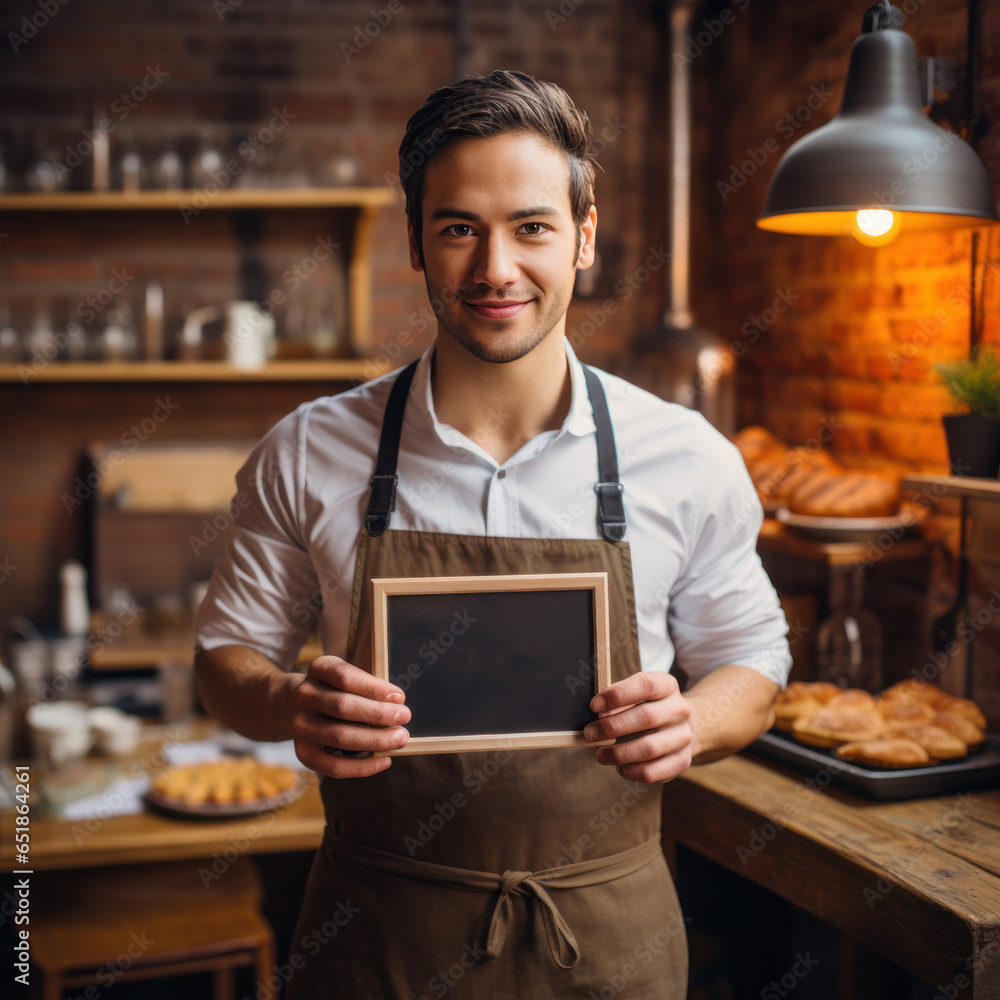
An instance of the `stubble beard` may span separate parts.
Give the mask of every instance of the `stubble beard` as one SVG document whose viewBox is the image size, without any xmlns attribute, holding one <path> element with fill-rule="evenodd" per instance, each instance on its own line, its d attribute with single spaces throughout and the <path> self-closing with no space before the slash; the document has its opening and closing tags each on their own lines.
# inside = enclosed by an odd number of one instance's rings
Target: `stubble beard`
<svg viewBox="0 0 1000 1000">
<path fill-rule="evenodd" d="M 510 333 L 524 318 L 519 316 L 509 320 L 493 321 L 495 331 L 486 338 L 469 323 L 463 322 L 462 313 L 466 308 L 463 299 L 485 297 L 481 295 L 458 295 L 450 308 L 442 311 L 437 317 L 438 323 L 457 343 L 478 359 L 491 364 L 507 364 L 518 360 L 528 354 L 547 338 L 568 308 L 571 291 L 565 300 L 559 295 L 551 297 L 547 309 L 539 315 L 534 325 L 518 337 Z M 442 300 L 427 281 L 428 294 L 432 302 Z M 532 296 L 527 309 L 534 309 L 539 301 L 538 296 Z M 516 296 L 510 297 L 517 302 Z"/>
</svg>

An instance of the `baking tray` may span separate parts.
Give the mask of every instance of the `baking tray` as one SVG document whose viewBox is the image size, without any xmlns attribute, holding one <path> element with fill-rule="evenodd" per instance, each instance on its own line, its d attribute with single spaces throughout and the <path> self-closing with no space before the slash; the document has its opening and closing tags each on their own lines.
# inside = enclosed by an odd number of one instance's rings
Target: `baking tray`
<svg viewBox="0 0 1000 1000">
<path fill-rule="evenodd" d="M 774 761 L 815 777 L 823 772 L 830 776 L 829 784 L 869 799 L 887 801 L 943 795 L 990 787 L 1000 787 L 1000 736 L 987 733 L 982 745 L 964 758 L 926 767 L 890 770 L 873 768 L 841 760 L 835 756 L 834 751 L 803 745 L 781 731 L 771 730 L 746 748 L 743 752 L 767 761 Z"/>
</svg>

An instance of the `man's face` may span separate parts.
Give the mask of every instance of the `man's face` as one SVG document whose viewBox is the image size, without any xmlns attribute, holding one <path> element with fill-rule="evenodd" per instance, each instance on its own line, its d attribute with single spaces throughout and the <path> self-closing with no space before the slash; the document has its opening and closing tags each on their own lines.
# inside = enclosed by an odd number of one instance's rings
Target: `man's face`
<svg viewBox="0 0 1000 1000">
<path fill-rule="evenodd" d="M 410 226 L 410 257 L 414 270 L 424 270 L 429 297 L 437 316 L 441 335 L 449 335 L 478 359 L 492 363 L 506 363 L 525 356 L 550 334 L 562 338 L 577 269 L 593 264 L 596 210 L 592 207 L 579 238 L 572 214 L 569 191 L 569 168 L 564 154 L 535 134 L 509 133 L 487 138 L 452 141 L 429 161 L 423 181 L 422 213 L 424 262 L 422 266 Z"/>
</svg>

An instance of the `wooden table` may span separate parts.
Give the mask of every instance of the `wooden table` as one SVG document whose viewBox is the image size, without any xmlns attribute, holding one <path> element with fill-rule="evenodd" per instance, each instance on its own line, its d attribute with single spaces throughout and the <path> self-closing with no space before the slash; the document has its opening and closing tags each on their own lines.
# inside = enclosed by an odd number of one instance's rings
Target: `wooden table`
<svg viewBox="0 0 1000 1000">
<path fill-rule="evenodd" d="M 800 906 L 933 985 L 950 987 L 949 996 L 979 1000 L 1000 999 L 1000 790 L 893 803 L 874 803 L 822 787 L 814 779 L 740 756 L 693 768 L 665 789 L 664 827 L 667 846 L 677 842 Z"/>
<path fill-rule="evenodd" d="M 30 830 L 30 867 L 36 871 L 189 859 L 204 859 L 236 850 L 240 855 L 315 850 L 321 841 L 324 821 L 317 774 L 306 772 L 307 788 L 301 797 L 281 810 L 221 821 L 180 818 L 153 812 L 95 820 L 42 819 L 32 814 Z M 6 811 L 0 814 L 0 863 L 6 872 L 14 870 L 14 812 Z M 192 724 L 174 726 L 169 731 L 174 738 L 204 739 L 220 727 L 214 720 L 196 719 Z M 151 760 L 161 741 L 145 739 L 136 754 L 136 764 L 141 766 Z"/>
<path fill-rule="evenodd" d="M 189 820 L 145 812 L 137 815 L 114 817 L 92 823 L 59 819 L 33 820 L 31 827 L 30 865 L 34 871 L 139 863 L 144 862 L 210 858 L 234 851 L 251 854 L 315 850 L 320 844 L 324 822 L 317 781 L 313 778 L 301 798 L 279 811 L 222 821 Z M 13 844 L 13 814 L 7 811 L 2 818 L 2 841 L 0 859 L 4 871 L 15 870 Z"/>
</svg>

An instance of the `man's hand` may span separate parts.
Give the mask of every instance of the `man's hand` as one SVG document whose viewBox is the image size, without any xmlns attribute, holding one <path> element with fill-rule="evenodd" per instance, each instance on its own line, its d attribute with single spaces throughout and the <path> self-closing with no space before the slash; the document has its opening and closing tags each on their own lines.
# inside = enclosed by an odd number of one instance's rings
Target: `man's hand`
<svg viewBox="0 0 1000 1000">
<path fill-rule="evenodd" d="M 385 751 L 405 746 L 410 734 L 400 726 L 410 720 L 410 710 L 404 706 L 405 695 L 399 687 L 376 677 L 336 656 L 324 655 L 313 661 L 301 682 L 289 693 L 286 727 L 293 739 L 297 757 L 307 768 L 335 778 L 367 777 L 385 769 L 392 763 L 389 757 L 352 758 L 339 756 L 326 751 L 324 747 L 356 752 Z"/>
<path fill-rule="evenodd" d="M 605 689 L 591 700 L 591 708 L 600 718 L 586 727 L 585 734 L 590 741 L 617 738 L 623 742 L 597 750 L 598 763 L 615 766 L 624 779 L 643 782 L 668 781 L 680 775 L 693 763 L 700 765 L 736 752 L 765 732 L 774 723 L 773 703 L 780 686 L 755 669 L 740 665 L 725 665 L 712 671 L 681 695 L 674 675 L 660 671 L 641 671 Z"/>
<path fill-rule="evenodd" d="M 591 700 L 591 709 L 599 714 L 599 720 L 585 727 L 585 737 L 592 742 L 616 737 L 623 741 L 614 746 L 600 748 L 595 757 L 600 764 L 615 765 L 622 778 L 647 783 L 671 780 L 685 771 L 691 764 L 694 753 L 692 728 L 689 722 L 691 707 L 680 692 L 675 676 L 662 671 L 641 671 L 606 688 Z"/>
</svg>

